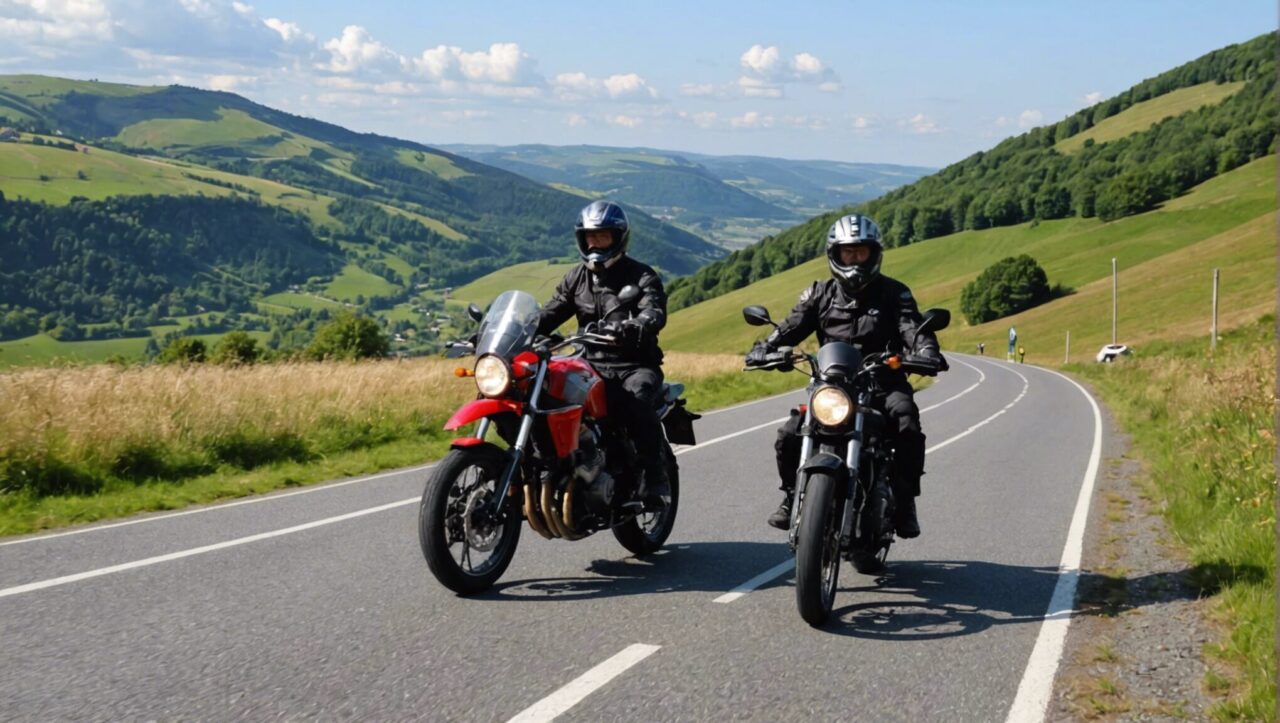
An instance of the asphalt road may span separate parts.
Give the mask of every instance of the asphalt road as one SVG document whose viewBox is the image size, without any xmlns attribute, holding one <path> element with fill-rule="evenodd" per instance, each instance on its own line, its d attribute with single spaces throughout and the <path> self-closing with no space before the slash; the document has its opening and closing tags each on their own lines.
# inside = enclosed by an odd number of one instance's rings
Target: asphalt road
<svg viewBox="0 0 1280 723">
<path fill-rule="evenodd" d="M 1002 720 L 1009 716 L 1030 663 L 1040 638 L 1053 593 L 1070 594 L 1059 571 L 1082 490 L 1096 466 L 1098 419 L 1084 391 L 1052 371 L 957 354 L 951 371 L 918 396 L 930 449 L 919 507 L 924 536 L 893 545 L 889 574 L 876 580 L 843 566 L 834 622 L 813 630 L 798 617 L 784 534 L 763 524 L 779 500 L 773 454 L 774 429 L 800 393 L 710 413 L 696 426 L 701 446 L 681 450 L 681 514 L 666 550 L 646 560 L 631 559 L 607 532 L 578 542 L 546 541 L 525 529 L 515 560 L 493 592 L 477 598 L 457 598 L 432 579 L 417 547 L 416 505 L 427 471 L 402 471 L 178 513 L 0 542 L 0 717 L 7 720 L 240 719 L 480 720 L 661 720 Z"/>
</svg>

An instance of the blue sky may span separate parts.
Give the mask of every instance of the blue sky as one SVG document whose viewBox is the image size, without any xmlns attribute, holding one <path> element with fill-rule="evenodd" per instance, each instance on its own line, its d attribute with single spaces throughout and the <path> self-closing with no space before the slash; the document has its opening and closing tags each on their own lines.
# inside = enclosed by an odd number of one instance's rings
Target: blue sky
<svg viewBox="0 0 1280 723">
<path fill-rule="evenodd" d="M 325 3 L 296 0 L 0 0 L 0 73 L 37 72 L 147 84 L 174 83 L 229 90 L 265 104 L 350 127 L 430 143 L 522 143 L 640 145 L 691 151 L 943 166 L 1035 125 L 1049 123 L 1141 80 L 1230 43 L 1243 41 L 1276 28 L 1276 5 L 1262 0 L 1061 2 L 707 2 L 408 2 L 401 0 Z"/>
</svg>

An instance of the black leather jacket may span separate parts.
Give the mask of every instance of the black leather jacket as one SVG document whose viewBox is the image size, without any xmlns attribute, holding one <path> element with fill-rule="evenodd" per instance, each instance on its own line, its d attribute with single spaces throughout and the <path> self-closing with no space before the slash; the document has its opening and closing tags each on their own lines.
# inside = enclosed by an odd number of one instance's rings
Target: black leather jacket
<svg viewBox="0 0 1280 723">
<path fill-rule="evenodd" d="M 771 349 L 797 345 L 811 334 L 817 332 L 819 345 L 832 341 L 843 341 L 858 347 L 864 354 L 888 351 L 914 355 L 924 359 L 944 363 L 936 336 L 930 331 L 916 334 L 923 320 L 916 302 L 907 286 L 889 277 L 879 276 L 853 297 L 847 297 L 834 279 L 815 282 L 801 293 L 799 300 L 789 315 L 764 342 Z"/>
<path fill-rule="evenodd" d="M 580 264 L 568 272 L 557 287 L 550 301 L 544 306 L 538 329 L 539 334 L 549 333 L 575 315 L 580 327 L 595 321 L 622 321 L 633 315 L 643 330 L 637 343 L 616 347 L 587 347 L 587 358 L 594 363 L 611 367 L 639 366 L 659 367 L 663 358 L 657 342 L 658 333 L 666 323 L 666 296 L 661 280 L 650 266 L 623 255 L 613 266 L 600 273 L 593 273 Z M 619 308 L 618 293 L 628 284 L 637 286 L 641 292 L 640 298 L 627 309 Z"/>
</svg>

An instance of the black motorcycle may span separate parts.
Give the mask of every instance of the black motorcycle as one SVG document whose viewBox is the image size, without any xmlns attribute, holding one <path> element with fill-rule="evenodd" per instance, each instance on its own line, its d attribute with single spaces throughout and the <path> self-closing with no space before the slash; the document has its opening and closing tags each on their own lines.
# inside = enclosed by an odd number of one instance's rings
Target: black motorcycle
<svg viewBox="0 0 1280 723">
<path fill-rule="evenodd" d="M 796 590 L 799 613 L 812 626 L 824 625 L 833 607 L 841 558 L 850 560 L 859 572 L 869 574 L 882 570 L 894 535 L 892 479 L 894 452 L 884 413 L 872 406 L 881 391 L 881 373 L 891 369 L 932 376 L 944 370 L 938 364 L 889 352 L 863 355 L 856 346 L 834 340 L 823 345 L 816 356 L 783 347 L 747 369 L 792 371 L 797 363 L 808 362 L 810 402 L 800 408 L 804 416 L 801 452 L 788 542 L 796 557 Z M 951 313 L 944 309 L 928 309 L 918 332 L 948 327 Z M 750 325 L 775 325 L 763 306 L 745 306 L 743 316 Z"/>
</svg>

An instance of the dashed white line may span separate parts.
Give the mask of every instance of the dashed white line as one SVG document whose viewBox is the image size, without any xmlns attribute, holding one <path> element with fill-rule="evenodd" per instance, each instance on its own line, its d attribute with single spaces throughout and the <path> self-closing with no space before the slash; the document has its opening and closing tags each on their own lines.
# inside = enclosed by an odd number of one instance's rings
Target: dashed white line
<svg viewBox="0 0 1280 723">
<path fill-rule="evenodd" d="M 716 603 L 730 603 L 744 596 L 781 575 L 791 571 L 795 565 L 795 559 L 791 558 L 777 565 L 754 577 L 713 600 Z"/>
<path fill-rule="evenodd" d="M 1012 370 L 1008 370 L 1023 380 L 1023 388 L 1016 398 L 996 413 L 973 425 L 964 431 L 926 450 L 926 455 L 949 445 L 969 435 L 1003 415 L 1024 398 L 1028 392 L 1029 386 L 1029 380 L 1021 374 Z"/>
<path fill-rule="evenodd" d="M 1073 608 L 1078 581 L 1084 531 L 1100 461 L 1102 442 L 1102 423 L 1100 409 L 1091 394 L 1075 381 L 1055 371 L 1042 369 L 1065 379 L 1079 389 L 1091 405 L 1095 424 L 1093 447 L 1080 490 L 1060 562 L 1057 581 L 1034 647 L 1007 718 L 1007 723 L 1019 723 L 1044 720 L 1052 692 L 1053 683 L 1063 650 Z"/>
<path fill-rule="evenodd" d="M 969 387 L 951 397 L 931 405 L 920 410 L 920 414 L 935 409 L 964 396 L 978 387 L 985 381 L 986 377 L 985 373 L 978 368 L 970 364 L 956 360 L 961 364 L 979 373 L 979 380 Z"/>
<path fill-rule="evenodd" d="M 552 720 L 569 709 L 625 671 L 659 650 L 661 646 L 646 644 L 633 644 L 591 669 L 545 698 L 539 701 L 510 719 L 508 723 L 542 723 Z"/>
</svg>

